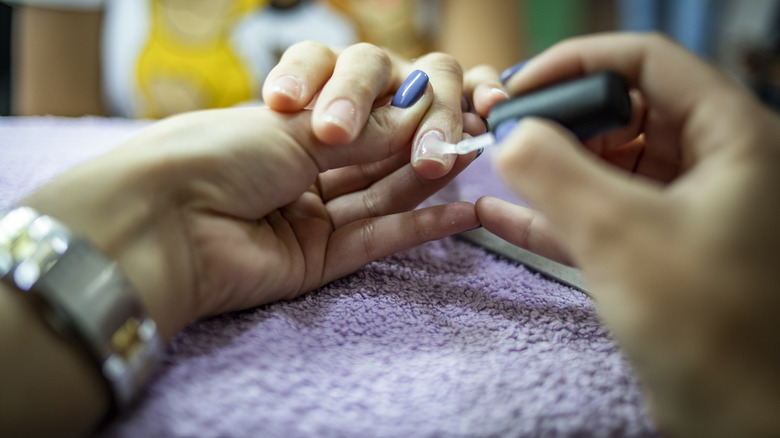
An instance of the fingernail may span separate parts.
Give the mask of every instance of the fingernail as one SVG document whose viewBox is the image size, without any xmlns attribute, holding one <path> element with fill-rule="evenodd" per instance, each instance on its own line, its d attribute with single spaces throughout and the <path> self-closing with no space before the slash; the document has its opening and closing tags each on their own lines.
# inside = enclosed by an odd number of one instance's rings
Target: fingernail
<svg viewBox="0 0 780 438">
<path fill-rule="evenodd" d="M 346 132 L 351 133 L 356 125 L 357 123 L 357 113 L 355 105 L 347 99 L 340 99 L 332 102 L 327 108 L 322 119 L 327 123 L 339 126 Z"/>
<path fill-rule="evenodd" d="M 505 84 L 510 78 L 523 68 L 527 61 L 527 60 L 518 63 L 510 67 L 505 70 L 500 74 L 500 78 L 501 82 Z"/>
<path fill-rule="evenodd" d="M 502 142 L 514 129 L 519 123 L 520 119 L 508 119 L 497 126 L 494 132 L 494 135 L 497 143 Z"/>
<path fill-rule="evenodd" d="M 416 70 L 407 77 L 395 95 L 392 101 L 392 105 L 401 108 L 407 108 L 413 105 L 423 94 L 426 89 L 429 79 L 427 74 L 420 70 Z"/>
<path fill-rule="evenodd" d="M 283 94 L 296 102 L 301 98 L 303 85 L 299 79 L 291 75 L 286 75 L 274 79 L 273 83 L 272 92 Z"/>
<path fill-rule="evenodd" d="M 446 143 L 442 132 L 436 130 L 432 130 L 423 135 L 419 140 L 418 147 L 414 149 L 412 160 L 414 162 L 421 160 L 430 160 L 438 162 L 446 166 L 449 160 L 449 155 L 441 154 L 442 146 Z"/>
<path fill-rule="evenodd" d="M 488 94 L 492 96 L 499 96 L 502 98 L 509 98 L 509 96 L 506 91 L 503 90 L 499 88 L 491 88 L 488 90 Z"/>
<path fill-rule="evenodd" d="M 479 150 L 478 148 L 477 154 L 474 159 L 476 160 L 478 158 L 482 155 L 485 149 L 484 148 L 480 148 Z"/>
</svg>

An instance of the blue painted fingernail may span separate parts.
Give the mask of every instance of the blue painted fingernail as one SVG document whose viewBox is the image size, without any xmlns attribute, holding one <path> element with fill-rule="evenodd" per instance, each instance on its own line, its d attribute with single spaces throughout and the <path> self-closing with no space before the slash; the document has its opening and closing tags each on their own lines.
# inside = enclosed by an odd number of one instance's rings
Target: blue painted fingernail
<svg viewBox="0 0 780 438">
<path fill-rule="evenodd" d="M 416 70 L 407 77 L 395 95 L 391 104 L 394 106 L 402 108 L 407 108 L 413 105 L 423 94 L 426 89 L 429 79 L 428 75 L 424 72 L 420 70 Z"/>
<path fill-rule="evenodd" d="M 527 62 L 527 61 L 522 61 L 510 67 L 503 71 L 500 75 L 500 81 L 504 84 L 514 75 L 523 68 Z"/>
<path fill-rule="evenodd" d="M 508 119 L 497 126 L 494 132 L 494 135 L 497 143 L 502 142 L 514 129 L 519 123 L 520 119 Z"/>
<path fill-rule="evenodd" d="M 482 155 L 485 149 L 483 148 L 479 148 L 477 152 L 477 154 L 474 159 L 476 160 L 478 158 Z"/>
</svg>

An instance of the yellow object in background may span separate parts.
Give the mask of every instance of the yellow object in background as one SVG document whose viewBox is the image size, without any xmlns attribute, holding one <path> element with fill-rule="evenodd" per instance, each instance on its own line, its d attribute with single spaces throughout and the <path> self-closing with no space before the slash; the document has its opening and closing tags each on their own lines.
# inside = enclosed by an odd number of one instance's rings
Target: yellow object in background
<svg viewBox="0 0 780 438">
<path fill-rule="evenodd" d="M 237 22 L 266 4 L 268 0 L 157 0 L 152 3 L 152 13 L 150 37 L 139 58 L 136 71 L 141 101 L 139 106 L 140 116 L 158 118 L 185 111 L 206 108 L 228 107 L 252 99 L 256 94 L 257 84 L 253 83 L 248 67 L 234 51 L 229 40 Z"/>
</svg>

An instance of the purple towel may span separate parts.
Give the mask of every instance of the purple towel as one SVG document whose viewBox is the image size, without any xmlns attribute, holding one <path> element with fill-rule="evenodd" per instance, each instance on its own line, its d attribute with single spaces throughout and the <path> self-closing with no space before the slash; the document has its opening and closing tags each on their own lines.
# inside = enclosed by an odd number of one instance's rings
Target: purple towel
<svg viewBox="0 0 780 438">
<path fill-rule="evenodd" d="M 640 389 L 629 365 L 598 319 L 591 300 L 583 294 L 549 280 L 513 262 L 453 237 L 430 243 L 371 263 L 357 272 L 299 298 L 196 322 L 175 338 L 168 348 L 164 365 L 137 406 L 108 425 L 102 436 L 212 437 L 217 436 L 311 437 L 636 436 L 655 436 L 642 405 Z M 112 119 L 0 118 L 0 207 L 8 206 L 58 173 L 79 162 L 114 147 L 147 125 L 143 122 Z M 483 192 L 511 198 L 490 172 L 489 150 L 444 192 L 445 199 L 461 192 L 470 201 Z"/>
</svg>

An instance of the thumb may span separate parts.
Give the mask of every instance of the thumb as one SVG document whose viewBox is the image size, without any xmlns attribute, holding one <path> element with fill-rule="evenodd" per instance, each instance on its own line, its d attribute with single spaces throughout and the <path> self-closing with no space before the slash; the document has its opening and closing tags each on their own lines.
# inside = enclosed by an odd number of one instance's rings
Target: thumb
<svg viewBox="0 0 780 438">
<path fill-rule="evenodd" d="M 625 233 L 627 216 L 638 213 L 642 204 L 641 183 L 630 179 L 628 175 L 604 162 L 584 148 L 572 133 L 554 122 L 526 117 L 501 143 L 495 158 L 495 165 L 498 173 L 509 187 L 541 213 L 550 223 L 558 235 L 558 241 L 564 244 L 574 256 L 591 248 L 593 243 L 608 244 Z"/>
</svg>

